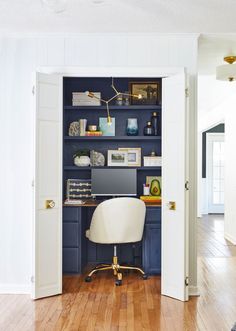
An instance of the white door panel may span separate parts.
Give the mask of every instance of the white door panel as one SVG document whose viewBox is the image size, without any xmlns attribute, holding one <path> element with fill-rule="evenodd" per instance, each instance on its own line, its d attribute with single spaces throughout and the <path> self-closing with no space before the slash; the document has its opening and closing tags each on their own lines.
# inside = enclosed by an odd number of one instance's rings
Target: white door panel
<svg viewBox="0 0 236 331">
<path fill-rule="evenodd" d="M 56 155 L 55 151 L 59 151 L 61 143 L 58 138 L 58 131 L 60 127 L 59 122 L 42 120 L 38 120 L 39 124 L 38 132 L 39 132 L 38 142 L 39 156 L 38 170 L 40 174 L 40 180 L 38 184 L 38 189 L 37 193 L 41 196 L 50 195 L 57 195 L 60 186 L 60 182 L 58 181 L 60 169 L 58 166 L 61 161 L 59 152 Z"/>
<path fill-rule="evenodd" d="M 185 184 L 187 171 L 186 166 L 187 162 L 186 143 L 187 138 L 186 131 L 186 108 L 185 85 L 185 75 L 184 74 L 164 78 L 162 82 L 163 99 L 162 114 L 162 176 L 162 266 L 162 271 L 161 290 L 162 294 L 184 301 L 188 299 L 188 291 L 185 280 L 188 275 L 188 228 L 186 220 L 186 197 Z M 169 202 L 175 202 L 176 206 L 176 210 L 170 210 Z"/>
<path fill-rule="evenodd" d="M 35 116 L 35 174 L 34 197 L 33 256 L 33 275 L 32 298 L 35 299 L 62 293 L 62 186 L 62 163 L 61 159 L 62 155 L 62 120 L 61 95 L 62 88 L 61 83 L 61 79 L 55 75 L 49 75 L 37 73 L 35 81 L 35 94 L 34 98 L 36 111 Z M 47 208 L 46 200 L 53 201 L 50 205 L 51 208 Z"/>
</svg>

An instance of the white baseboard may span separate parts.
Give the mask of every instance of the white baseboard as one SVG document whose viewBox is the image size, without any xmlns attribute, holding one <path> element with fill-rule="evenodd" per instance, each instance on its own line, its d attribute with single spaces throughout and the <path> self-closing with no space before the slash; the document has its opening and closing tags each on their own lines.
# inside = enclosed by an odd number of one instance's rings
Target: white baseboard
<svg viewBox="0 0 236 331">
<path fill-rule="evenodd" d="M 200 296 L 200 294 L 199 290 L 197 286 L 189 286 L 189 296 Z"/>
<path fill-rule="evenodd" d="M 14 284 L 0 284 L 0 294 L 30 294 L 31 292 L 31 287 L 30 285 Z"/>
<path fill-rule="evenodd" d="M 224 233 L 224 235 L 225 239 L 226 239 L 232 243 L 234 245 L 236 245 L 236 239 L 234 238 L 230 235 L 226 233 Z"/>
</svg>

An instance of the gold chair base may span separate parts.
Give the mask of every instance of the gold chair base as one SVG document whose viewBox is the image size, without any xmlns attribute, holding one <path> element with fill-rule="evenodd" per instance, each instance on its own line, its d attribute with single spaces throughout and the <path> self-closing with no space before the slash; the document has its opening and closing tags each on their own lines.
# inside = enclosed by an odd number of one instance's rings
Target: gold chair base
<svg viewBox="0 0 236 331">
<path fill-rule="evenodd" d="M 138 267 L 126 266 L 119 265 L 117 256 L 113 256 L 113 263 L 109 265 L 110 264 L 101 264 L 97 266 L 89 273 L 85 279 L 85 281 L 90 282 L 91 280 L 92 275 L 99 271 L 112 270 L 113 270 L 114 277 L 115 275 L 116 277 L 116 285 L 121 285 L 122 281 L 122 270 L 135 270 L 141 273 L 143 277 L 143 279 L 147 279 L 147 275 L 145 273 L 142 269 Z"/>
</svg>

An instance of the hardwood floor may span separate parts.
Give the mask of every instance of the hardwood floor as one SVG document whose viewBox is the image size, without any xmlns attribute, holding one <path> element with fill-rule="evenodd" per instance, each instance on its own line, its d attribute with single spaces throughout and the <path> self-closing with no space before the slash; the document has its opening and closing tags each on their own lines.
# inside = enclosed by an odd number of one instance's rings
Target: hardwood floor
<svg viewBox="0 0 236 331">
<path fill-rule="evenodd" d="M 33 301 L 27 295 L 0 295 L 0 331 L 54 330 L 58 331 L 62 330 L 71 331 L 77 330 L 100 331 L 128 330 L 132 331 L 147 330 L 181 331 L 186 330 L 192 331 L 196 330 L 205 331 L 229 331 L 236 320 L 236 247 L 232 245 L 223 238 L 223 221 L 222 216 L 209 216 L 198 220 L 199 264 L 199 284 L 201 296 L 190 298 L 189 302 L 184 303 L 160 295 L 160 277 L 151 277 L 146 281 L 141 280 L 133 274 L 124 277 L 123 285 L 116 288 L 110 273 L 103 273 L 96 275 L 96 280 L 91 283 L 85 283 L 82 277 L 76 276 L 72 277 L 68 276 L 64 277 L 64 295 Z"/>
</svg>

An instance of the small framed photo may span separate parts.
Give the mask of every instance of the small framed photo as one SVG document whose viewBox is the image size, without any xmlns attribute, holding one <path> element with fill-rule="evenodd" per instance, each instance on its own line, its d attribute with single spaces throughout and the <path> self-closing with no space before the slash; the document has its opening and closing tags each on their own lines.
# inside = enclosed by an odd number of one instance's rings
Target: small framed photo
<svg viewBox="0 0 236 331">
<path fill-rule="evenodd" d="M 131 105 L 155 105 L 159 104 L 160 100 L 160 84 L 161 83 L 152 81 L 148 82 L 130 82 L 129 85 L 129 93 L 136 96 L 140 95 L 143 97 L 139 98 L 134 96 L 131 96 L 131 97 L 130 101 Z"/>
<path fill-rule="evenodd" d="M 128 166 L 128 153 L 127 151 L 113 150 L 108 150 L 107 161 L 108 159 L 108 166 Z"/>
<path fill-rule="evenodd" d="M 127 151 L 128 155 L 128 166 L 141 167 L 141 148 L 119 148 L 119 151 Z"/>
</svg>

